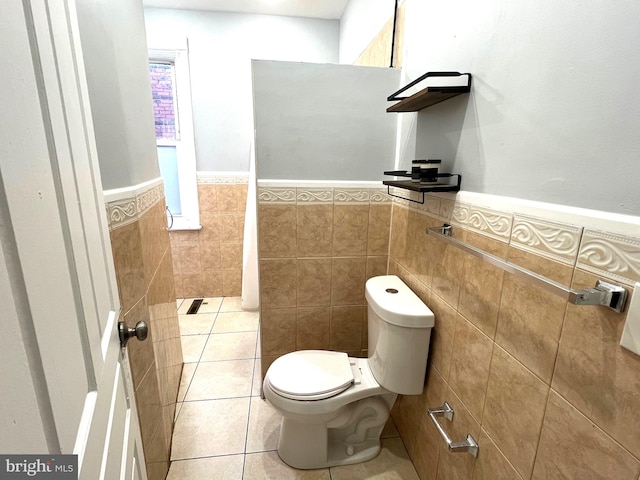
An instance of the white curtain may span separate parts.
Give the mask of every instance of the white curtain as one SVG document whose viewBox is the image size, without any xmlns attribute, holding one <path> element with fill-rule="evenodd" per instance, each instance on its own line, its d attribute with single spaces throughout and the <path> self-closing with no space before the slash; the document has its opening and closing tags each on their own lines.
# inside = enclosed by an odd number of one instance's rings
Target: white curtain
<svg viewBox="0 0 640 480">
<path fill-rule="evenodd" d="M 250 147 L 249 172 L 249 178 L 245 217 L 243 251 L 242 299 L 242 306 L 243 310 L 257 310 L 259 307 L 259 287 L 258 264 L 257 221 L 257 193 L 255 159 L 255 148 L 253 140 Z"/>
</svg>

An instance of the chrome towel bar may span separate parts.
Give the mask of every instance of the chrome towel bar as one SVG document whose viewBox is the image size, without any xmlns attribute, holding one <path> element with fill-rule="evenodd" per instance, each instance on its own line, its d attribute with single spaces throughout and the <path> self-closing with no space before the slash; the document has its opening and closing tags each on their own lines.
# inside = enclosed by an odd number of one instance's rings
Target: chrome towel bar
<svg viewBox="0 0 640 480">
<path fill-rule="evenodd" d="M 449 451 L 456 453 L 462 452 L 465 453 L 470 453 L 472 456 L 477 457 L 479 448 L 478 444 L 469 433 L 464 441 L 453 442 L 448 435 L 436 417 L 443 416 L 452 422 L 454 411 L 446 401 L 443 406 L 432 409 L 428 409 L 429 416 L 434 423 L 439 432 L 447 444 Z"/>
<path fill-rule="evenodd" d="M 597 281 L 595 288 L 576 290 L 567 287 L 553 280 L 521 267 L 508 262 L 500 258 L 456 239 L 451 236 L 451 226 L 446 224 L 441 227 L 427 227 L 426 233 L 453 245 L 474 256 L 499 268 L 563 298 L 567 301 L 577 305 L 597 305 L 606 306 L 618 312 L 623 312 L 628 294 L 625 288 L 601 280 Z"/>
</svg>

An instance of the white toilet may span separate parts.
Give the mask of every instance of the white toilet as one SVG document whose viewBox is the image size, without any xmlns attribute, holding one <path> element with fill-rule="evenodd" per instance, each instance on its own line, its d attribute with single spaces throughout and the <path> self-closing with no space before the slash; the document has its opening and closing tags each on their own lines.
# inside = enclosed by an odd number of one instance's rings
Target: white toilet
<svg viewBox="0 0 640 480">
<path fill-rule="evenodd" d="M 380 436 L 398 394 L 413 395 L 421 394 L 423 389 L 431 329 L 434 324 L 434 314 L 397 276 L 380 276 L 369 279 L 366 284 L 366 297 L 368 305 L 368 358 L 351 358 L 340 352 L 312 350 L 292 352 L 276 359 L 267 371 L 263 384 L 264 397 L 283 415 L 277 452 L 283 461 L 294 468 L 313 469 L 363 462 L 376 456 L 380 450 Z"/>
</svg>

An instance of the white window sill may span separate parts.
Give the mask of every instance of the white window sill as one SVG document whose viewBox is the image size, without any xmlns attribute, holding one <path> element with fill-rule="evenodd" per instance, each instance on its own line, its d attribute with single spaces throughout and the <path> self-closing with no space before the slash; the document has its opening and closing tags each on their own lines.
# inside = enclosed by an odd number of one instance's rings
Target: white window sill
<svg viewBox="0 0 640 480">
<path fill-rule="evenodd" d="M 189 220 L 184 218 L 174 217 L 173 225 L 168 231 L 188 231 L 201 230 L 203 226 L 198 223 L 189 222 Z M 166 221 L 170 222 L 170 218 Z"/>
</svg>

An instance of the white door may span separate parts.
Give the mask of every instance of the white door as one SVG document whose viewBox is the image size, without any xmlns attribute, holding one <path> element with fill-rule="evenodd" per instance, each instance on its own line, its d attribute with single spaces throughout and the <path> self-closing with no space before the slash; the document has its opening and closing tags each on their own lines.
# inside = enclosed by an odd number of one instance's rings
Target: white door
<svg viewBox="0 0 640 480">
<path fill-rule="evenodd" d="M 2 344 L 4 373 L 0 377 L 0 453 L 78 454 L 80 479 L 147 479 L 128 363 L 118 343 L 117 325 L 120 312 L 80 44 L 73 0 L 0 0 L 0 299 L 3 303 L 1 316 L 9 340 Z"/>
</svg>

